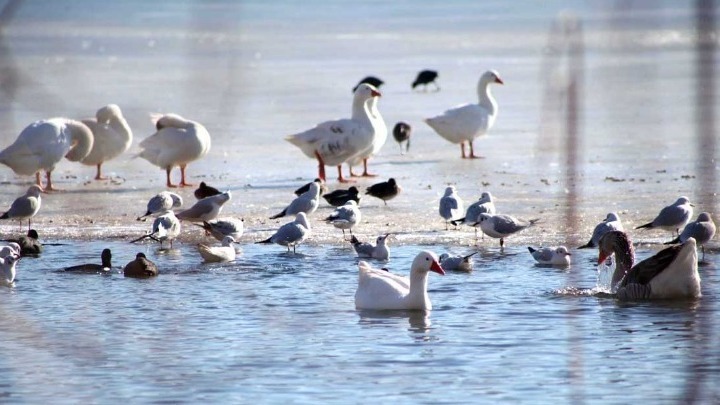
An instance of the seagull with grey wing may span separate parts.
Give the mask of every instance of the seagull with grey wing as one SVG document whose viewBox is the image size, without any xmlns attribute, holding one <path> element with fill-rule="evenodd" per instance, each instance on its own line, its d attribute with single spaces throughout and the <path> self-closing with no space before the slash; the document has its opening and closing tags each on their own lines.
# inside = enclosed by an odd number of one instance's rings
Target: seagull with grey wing
<svg viewBox="0 0 720 405">
<path fill-rule="evenodd" d="M 296 215 L 301 212 L 309 215 L 316 211 L 319 205 L 320 191 L 320 183 L 314 181 L 308 185 L 308 190 L 297 197 L 281 212 L 270 217 L 270 219 L 275 219 L 287 216 Z"/>
<path fill-rule="evenodd" d="M 664 244 L 683 244 L 690 238 L 694 238 L 697 245 L 702 247 L 702 253 L 703 253 L 701 261 L 704 261 L 704 245 L 713 238 L 716 232 L 716 227 L 709 212 L 703 212 L 697 216 L 697 220 L 687 224 L 681 234 L 676 238 Z"/>
<path fill-rule="evenodd" d="M 345 229 L 349 230 L 352 237 L 352 228 L 361 221 L 362 216 L 356 202 L 352 200 L 349 200 L 343 205 L 335 209 L 325 220 L 333 225 L 333 226 L 342 230 L 344 240 L 345 234 Z"/>
<path fill-rule="evenodd" d="M 200 227 L 201 227 L 216 239 L 222 243 L 226 236 L 230 236 L 237 242 L 243 234 L 244 230 L 244 223 L 242 219 L 239 220 L 234 218 L 226 218 L 222 219 L 217 219 L 209 221 L 205 221 L 201 224 L 193 224 Z"/>
<path fill-rule="evenodd" d="M 182 206 L 183 202 L 182 197 L 175 193 L 167 191 L 162 191 L 151 198 L 147 204 L 147 209 L 145 214 L 137 218 L 138 221 L 144 221 L 146 217 L 164 212 L 173 208 L 178 208 Z"/>
<path fill-rule="evenodd" d="M 286 246 L 289 252 L 292 245 L 294 254 L 296 250 L 296 246 L 302 243 L 310 235 L 311 229 L 306 214 L 303 212 L 299 212 L 296 216 L 294 221 L 284 224 L 271 237 L 255 243 L 265 244 L 269 244 L 273 243 Z"/>
<path fill-rule="evenodd" d="M 378 260 L 388 260 L 390 255 L 390 251 L 387 243 L 387 239 L 391 234 L 388 233 L 377 237 L 376 244 L 375 246 L 366 242 L 360 242 L 355 236 L 351 236 L 351 243 L 358 256 L 358 257 L 371 258 Z"/>
<path fill-rule="evenodd" d="M 131 243 L 137 242 L 146 238 L 149 238 L 158 242 L 162 245 L 160 247 L 162 250 L 163 242 L 168 240 L 170 244 L 170 249 L 172 249 L 173 241 L 180 233 L 181 227 L 181 223 L 172 210 L 167 210 L 156 218 L 153 223 L 151 232 L 135 240 L 131 241 Z"/>
<path fill-rule="evenodd" d="M 21 227 L 22 225 L 22 220 L 27 219 L 28 221 L 28 230 L 30 230 L 31 224 L 31 218 L 37 214 L 41 206 L 41 197 L 42 189 L 39 185 L 34 185 L 29 187 L 24 195 L 15 199 L 8 210 L 0 217 L 0 219 L 17 219 L 21 221 Z"/>
<path fill-rule="evenodd" d="M 624 231 L 621 221 L 617 213 L 612 212 L 607 214 L 606 218 L 602 222 L 598 223 L 594 229 L 593 233 L 590 240 L 585 244 L 577 248 L 579 249 L 592 248 L 599 246 L 599 241 L 604 234 L 611 231 Z"/>
<path fill-rule="evenodd" d="M 501 249 L 504 245 L 504 240 L 505 238 L 530 227 L 536 224 L 540 219 L 535 219 L 527 220 L 519 219 L 509 215 L 500 214 L 494 215 L 483 213 L 478 216 L 478 220 L 475 226 L 479 225 L 483 233 L 493 238 L 499 238 Z"/>
<path fill-rule="evenodd" d="M 220 194 L 207 197 L 197 201 L 193 206 L 176 214 L 177 218 L 184 221 L 195 222 L 211 221 L 217 218 L 223 207 L 223 205 L 231 199 L 231 194 L 229 190 Z"/>
<path fill-rule="evenodd" d="M 558 247 L 548 247 L 536 249 L 532 247 L 527 247 L 530 253 L 539 264 L 568 267 L 571 262 L 571 254 L 565 246 L 560 246 Z"/>
<path fill-rule="evenodd" d="M 447 253 L 442 253 L 439 257 L 441 267 L 445 270 L 451 270 L 469 272 L 473 270 L 473 262 L 472 257 L 479 252 L 474 252 L 467 255 L 451 255 Z"/>
<path fill-rule="evenodd" d="M 681 196 L 672 204 L 663 208 L 653 221 L 637 227 L 634 229 L 639 229 L 643 228 L 650 229 L 658 228 L 673 232 L 679 235 L 679 230 L 687 224 L 692 216 L 693 212 L 693 206 L 687 197 Z"/>
<path fill-rule="evenodd" d="M 464 211 L 464 205 L 462 200 L 457 193 L 455 186 L 448 186 L 445 190 L 444 195 L 439 202 L 439 214 L 445 221 L 446 231 L 448 228 L 448 222 L 455 218 Z"/>
<path fill-rule="evenodd" d="M 477 228 L 476 224 L 478 221 L 479 214 L 484 213 L 493 215 L 497 212 L 494 204 L 493 197 L 490 192 L 483 192 L 478 200 L 467 208 L 464 217 L 449 222 L 455 226 L 462 223 L 475 227 L 475 235 L 477 238 Z"/>
</svg>

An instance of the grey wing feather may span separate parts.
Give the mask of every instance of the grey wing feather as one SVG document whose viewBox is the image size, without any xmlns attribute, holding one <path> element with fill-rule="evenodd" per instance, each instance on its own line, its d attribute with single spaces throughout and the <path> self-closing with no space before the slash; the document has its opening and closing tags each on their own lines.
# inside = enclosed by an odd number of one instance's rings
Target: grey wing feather
<svg viewBox="0 0 720 405">
<path fill-rule="evenodd" d="M 368 257 L 372 256 L 373 250 L 374 252 L 374 247 L 368 243 L 360 243 L 362 244 L 357 244 L 353 246 L 356 253 L 360 256 L 364 256 Z"/>
<path fill-rule="evenodd" d="M 539 250 L 534 253 L 534 257 L 539 260 L 548 262 L 552 260 L 553 256 L 553 251 L 548 249 L 543 249 Z"/>
<path fill-rule="evenodd" d="M 8 212 L 9 217 L 25 216 L 29 215 L 36 209 L 37 205 L 37 199 L 33 198 L 17 198 L 12 204 Z"/>
<path fill-rule="evenodd" d="M 293 222 L 284 225 L 280 227 L 276 233 L 271 238 L 272 242 L 277 243 L 291 243 L 296 241 L 302 238 L 304 234 L 304 227 Z"/>
<path fill-rule="evenodd" d="M 177 214 L 177 217 L 181 219 L 193 218 L 197 218 L 205 214 L 210 213 L 213 209 L 213 205 L 211 201 L 205 200 L 201 200 L 192 207 L 188 209 Z"/>
<path fill-rule="evenodd" d="M 653 226 L 670 226 L 678 223 L 684 221 L 688 213 L 685 209 L 677 206 L 669 206 L 664 208 L 663 208 L 656 218 L 653 222 Z"/>
<path fill-rule="evenodd" d="M 457 201 L 453 198 L 449 197 L 442 197 L 440 201 L 440 213 L 443 218 L 451 218 L 451 209 L 457 209 L 458 207 Z"/>
<path fill-rule="evenodd" d="M 495 230 L 502 234 L 509 234 L 517 232 L 528 227 L 530 223 L 520 220 L 514 218 L 506 215 L 496 215 L 492 218 L 495 218 Z"/>
</svg>

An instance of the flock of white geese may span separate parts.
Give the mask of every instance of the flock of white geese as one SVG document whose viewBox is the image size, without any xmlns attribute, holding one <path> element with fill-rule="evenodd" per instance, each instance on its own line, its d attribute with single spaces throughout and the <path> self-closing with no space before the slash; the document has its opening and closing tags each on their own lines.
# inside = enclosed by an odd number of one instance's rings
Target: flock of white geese
<svg viewBox="0 0 720 405">
<path fill-rule="evenodd" d="M 118 105 L 110 104 L 99 109 L 93 119 L 51 118 L 35 122 L 26 127 L 13 143 L 0 152 L 0 163 L 7 165 L 18 175 L 35 176 L 35 185 L 22 197 L 18 198 L 2 218 L 31 219 L 40 208 L 40 193 L 54 190 L 51 173 L 63 158 L 97 168 L 95 179 L 103 179 L 102 164 L 128 151 L 133 141 L 132 132 Z M 617 265 L 613 278 L 613 290 L 620 299 L 684 298 L 701 296 L 697 261 L 697 235 L 684 233 L 672 242 L 679 243 L 635 265 L 632 244 L 623 229 L 608 229 L 583 247 L 599 247 L 599 264 L 612 254 Z M 362 82 L 354 91 L 351 118 L 323 122 L 305 131 L 289 136 L 285 139 L 318 163 L 318 184 L 298 198 L 319 199 L 320 182 L 326 181 L 325 166 L 336 166 L 340 183 L 350 181 L 343 175 L 342 166 L 347 164 L 353 177 L 352 167 L 363 164 L 363 176 L 372 176 L 368 170 L 368 160 L 380 150 L 387 138 L 387 127 L 378 109 L 379 89 Z M 355 300 L 356 307 L 362 309 L 432 309 L 427 292 L 428 272 L 443 274 L 451 262 L 428 251 L 422 251 L 412 263 L 409 278 L 371 267 L 366 261 L 359 261 L 359 277 Z M 142 237 L 171 242 L 179 232 L 179 219 L 198 223 L 223 244 L 219 247 L 199 247 L 200 253 L 208 261 L 235 260 L 233 244 L 242 235 L 242 223 L 216 220 L 224 202 L 230 200 L 230 192 L 219 193 L 201 199 L 192 207 L 176 214 L 173 210 L 179 206 L 175 193 L 162 192 L 148 202 L 148 215 L 155 216 L 152 231 Z M 157 131 L 140 142 L 138 156 L 166 171 L 167 188 L 190 186 L 186 177 L 186 165 L 205 156 L 211 147 L 210 135 L 203 125 L 175 114 L 153 116 Z M 472 142 L 491 128 L 497 116 L 498 106 L 490 91 L 491 84 L 504 84 L 498 73 L 491 70 L 482 74 L 477 85 L 478 101 L 450 109 L 424 121 L 436 132 L 451 143 L 460 144 L 462 158 L 476 158 Z M 484 234 L 501 239 L 524 228 L 515 218 L 469 208 L 464 218 L 457 218 L 463 211 L 453 199 L 455 188 L 449 187 L 440 204 L 440 215 L 448 221 L 455 220 L 481 228 Z M 318 207 L 316 202 L 292 214 L 297 218 L 262 243 L 275 243 L 294 247 L 306 237 L 310 227 L 306 217 Z M 351 229 L 345 211 L 360 218 L 356 202 L 350 201 L 327 219 L 340 229 Z M 6 284 L 12 284 L 19 255 L 11 248 L 2 250 L 6 256 L 0 258 Z M 570 252 L 562 247 L 551 251 L 530 251 L 537 260 L 551 263 L 556 254 L 569 261 Z M 682 215 L 682 220 L 661 228 L 678 230 L 689 222 L 691 211 Z M 177 185 L 171 181 L 171 170 L 179 166 L 181 178 Z M 454 259 L 461 266 L 469 261 L 471 255 Z M 42 185 L 41 172 L 45 172 L 46 182 Z M 598 227 L 613 219 L 609 216 Z"/>
</svg>

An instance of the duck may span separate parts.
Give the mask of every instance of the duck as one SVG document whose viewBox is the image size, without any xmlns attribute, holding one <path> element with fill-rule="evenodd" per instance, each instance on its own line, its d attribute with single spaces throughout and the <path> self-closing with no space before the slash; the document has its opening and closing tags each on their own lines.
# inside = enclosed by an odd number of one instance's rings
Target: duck
<svg viewBox="0 0 720 405">
<path fill-rule="evenodd" d="M 112 259 L 112 254 L 110 249 L 106 248 L 101 252 L 101 264 L 92 263 L 77 265 L 65 268 L 64 271 L 69 272 L 96 273 L 106 273 L 112 270 L 112 265 L 111 263 Z"/>
<path fill-rule="evenodd" d="M 676 233 L 679 236 L 679 230 L 687 224 L 692 216 L 693 212 L 693 206 L 690 202 L 689 198 L 685 196 L 680 196 L 674 203 L 663 208 L 655 218 L 653 221 L 636 227 L 635 229 L 653 229 L 657 228 Z"/>
<path fill-rule="evenodd" d="M 0 214 L 0 219 L 16 219 L 22 222 L 23 220 L 27 219 L 29 232 L 31 225 L 31 220 L 40 210 L 42 200 L 41 195 L 43 189 L 37 185 L 32 185 L 27 190 L 25 194 L 15 199 L 8 210 L 1 215 Z"/>
<path fill-rule="evenodd" d="M 85 165 L 96 166 L 96 173 L 95 180 L 106 180 L 107 178 L 102 175 L 102 167 L 103 163 L 117 157 L 126 151 L 132 143 L 133 137 L 132 131 L 119 106 L 115 104 L 109 104 L 97 110 L 95 117 L 81 120 L 92 132 L 94 141 L 90 152 L 79 162 Z"/>
<path fill-rule="evenodd" d="M 20 247 L 20 252 L 21 256 L 34 255 L 40 254 L 43 250 L 43 246 L 40 242 L 38 232 L 34 229 L 30 229 L 25 236 L 22 236 L 16 241 Z"/>
<path fill-rule="evenodd" d="M 209 221 L 203 221 L 202 224 L 192 223 L 195 225 L 201 227 L 218 241 L 222 242 L 226 236 L 231 236 L 235 242 L 239 241 L 244 231 L 244 222 L 242 219 L 228 218 L 222 218 Z"/>
<path fill-rule="evenodd" d="M 597 247 L 600 239 L 604 234 L 610 231 L 616 230 L 620 231 L 624 231 L 622 223 L 618 214 L 614 212 L 609 212 L 604 220 L 596 225 L 593 231 L 593 233 L 589 241 L 585 244 L 577 248 L 579 249 L 592 248 Z"/>
<path fill-rule="evenodd" d="M 368 102 L 369 107 L 372 120 L 373 129 L 374 133 L 371 147 L 366 150 L 357 156 L 348 161 L 349 171 L 351 177 L 377 177 L 377 175 L 369 173 L 368 168 L 368 162 L 369 158 L 377 154 L 386 142 L 388 133 L 387 126 L 377 106 L 379 98 L 373 97 Z M 359 175 L 354 175 L 352 168 L 361 163 L 363 164 L 363 173 Z"/>
<path fill-rule="evenodd" d="M 355 236 L 351 236 L 351 243 L 358 257 L 370 258 L 387 261 L 390 257 L 390 251 L 387 243 L 387 239 L 391 234 L 388 233 L 377 237 L 375 246 L 366 242 L 360 242 Z"/>
<path fill-rule="evenodd" d="M 206 156 L 211 147 L 211 136 L 203 125 L 196 121 L 189 120 L 177 114 L 171 113 L 169 114 L 155 116 L 156 132 L 143 140 L 139 145 L 141 150 L 137 156 L 142 158 L 166 171 L 166 187 L 171 188 L 194 186 L 186 180 L 186 168 L 189 163 L 199 160 Z M 176 166 L 180 166 L 181 180 L 178 185 L 173 184 L 170 177 L 171 171 Z"/>
<path fill-rule="evenodd" d="M 492 127 L 496 119 L 498 111 L 498 105 L 491 93 L 490 86 L 494 84 L 504 84 L 498 73 L 492 69 L 482 74 L 478 82 L 477 89 L 479 102 L 461 105 L 461 106 L 449 109 L 440 115 L 424 120 L 432 129 L 442 137 L 452 143 L 460 144 L 462 158 L 477 158 L 481 157 L 474 154 L 473 143 L 475 139 L 486 134 Z M 466 156 L 465 149 L 465 143 L 469 143 L 470 154 Z"/>
<path fill-rule="evenodd" d="M 483 233 L 493 238 L 499 238 L 501 249 L 504 245 L 504 238 L 519 232 L 536 224 L 540 219 L 522 220 L 509 215 L 501 214 L 492 215 L 485 213 L 481 213 L 478 217 L 478 221 L 475 226 L 480 225 L 481 229 Z"/>
<path fill-rule="evenodd" d="M 355 303 L 356 309 L 373 310 L 432 310 L 432 304 L 427 292 L 428 275 L 430 271 L 443 275 L 445 271 L 439 263 L 436 255 L 429 251 L 422 251 L 414 259 L 411 266 L 409 278 L 396 275 L 387 271 L 372 268 L 367 262 L 361 260 L 358 264 L 359 271 L 358 284 L 355 294 Z"/>
<path fill-rule="evenodd" d="M 210 221 L 216 219 L 222 211 L 224 204 L 231 200 L 232 196 L 230 191 L 227 191 L 220 194 L 204 198 L 198 201 L 191 207 L 176 214 L 178 219 L 190 222 L 197 222 Z"/>
<path fill-rule="evenodd" d="M 332 192 L 325 194 L 322 196 L 331 206 L 338 207 L 343 205 L 350 200 L 355 201 L 359 206 L 360 198 L 358 187 L 352 186 L 347 189 L 338 189 Z"/>
<path fill-rule="evenodd" d="M 5 257 L 0 258 L 0 283 L 6 286 L 13 287 L 16 276 L 16 266 L 22 257 L 12 254 Z"/>
<path fill-rule="evenodd" d="M 716 227 L 710 213 L 706 212 L 702 212 L 698 216 L 696 220 L 687 224 L 680 235 L 674 239 L 663 244 L 680 244 L 684 243 L 691 237 L 695 239 L 697 245 L 702 248 L 702 257 L 701 261 L 704 261 L 705 252 L 704 249 L 704 245 L 713 238 L 716 232 Z"/>
<path fill-rule="evenodd" d="M 200 184 L 196 190 L 194 190 L 194 195 L 197 200 L 200 200 L 204 198 L 220 194 L 222 193 L 216 188 L 207 185 L 203 180 Z"/>
<path fill-rule="evenodd" d="M 295 198 L 288 206 L 279 213 L 270 217 L 270 219 L 275 219 L 287 216 L 295 215 L 301 212 L 305 213 L 307 215 L 314 213 L 317 209 L 319 205 L 320 191 L 320 183 L 314 182 L 310 184 L 308 191 Z"/>
<path fill-rule="evenodd" d="M 448 222 L 454 218 L 458 217 L 464 210 L 464 205 L 463 201 L 458 194 L 455 186 L 447 186 L 445 191 L 439 202 L 439 213 L 445 222 L 445 229 L 448 230 Z"/>
<path fill-rule="evenodd" d="M 329 216 L 325 218 L 325 222 L 331 223 L 334 227 L 342 230 L 344 240 L 345 234 L 345 229 L 349 230 L 351 237 L 352 235 L 352 228 L 357 224 L 361 222 L 362 216 L 361 212 L 358 207 L 356 202 L 352 200 L 349 200 L 342 206 L 336 208 Z"/>
<path fill-rule="evenodd" d="M 533 258 L 540 264 L 544 265 L 561 266 L 566 267 L 571 265 L 571 254 L 565 246 L 560 246 L 558 247 L 548 247 L 536 249 L 532 247 L 528 247 L 528 249 Z"/>
<path fill-rule="evenodd" d="M 303 242 L 306 238 L 310 236 L 311 228 L 305 212 L 300 212 L 295 217 L 294 221 L 284 224 L 270 237 L 255 243 L 264 244 L 269 244 L 274 243 L 279 245 L 286 246 L 289 253 L 291 245 L 295 254 L 296 252 L 296 247 Z"/>
<path fill-rule="evenodd" d="M 400 147 L 400 151 L 401 155 L 405 153 L 409 152 L 410 143 L 410 139 L 412 134 L 412 129 L 411 125 L 403 121 L 399 121 L 401 122 L 397 122 L 393 128 L 393 137 Z M 405 147 L 405 151 L 403 151 L 403 147 L 401 143 L 406 142 Z"/>
<path fill-rule="evenodd" d="M 22 130 L 15 142 L 0 152 L 0 163 L 7 165 L 18 175 L 29 176 L 34 174 L 36 178 L 36 183 L 44 192 L 57 191 L 52 182 L 52 173 L 56 166 L 64 157 L 73 162 L 80 162 L 92 151 L 94 140 L 92 131 L 80 121 L 64 118 L 51 118 L 49 119 L 36 121 Z M 40 178 L 40 171 L 46 171 L 46 184 L 43 188 Z"/>
<path fill-rule="evenodd" d="M 338 167 L 338 181 L 342 183 L 351 181 L 343 177 L 341 167 L 346 162 L 368 149 L 372 145 L 374 134 L 373 120 L 368 102 L 372 97 L 380 97 L 381 93 L 372 85 L 364 83 L 358 86 L 353 98 L 351 118 L 328 121 L 323 122 L 308 130 L 288 136 L 284 139 L 297 147 L 308 157 L 318 159 L 318 177 L 326 182 L 325 165 Z"/>
<path fill-rule="evenodd" d="M 162 191 L 151 198 L 147 204 L 147 209 L 145 214 L 137 218 L 138 221 L 143 220 L 149 216 L 163 213 L 174 208 L 180 208 L 183 204 L 183 200 L 181 196 L 176 193 L 168 191 Z"/>
<path fill-rule="evenodd" d="M 387 201 L 392 199 L 396 197 L 403 189 L 399 186 L 394 178 L 390 178 L 388 181 L 384 182 L 377 183 L 372 185 L 366 189 L 366 194 L 367 194 L 380 199 L 383 200 L 384 204 L 387 205 Z"/>
<path fill-rule="evenodd" d="M 123 273 L 125 277 L 136 278 L 148 278 L 157 276 L 159 273 L 157 266 L 153 262 L 148 259 L 144 253 L 141 252 L 137 254 L 135 259 L 127 264 L 123 269 Z"/>
<path fill-rule="evenodd" d="M 451 255 L 448 253 L 444 253 L 439 256 L 439 262 L 443 269 L 447 271 L 457 271 L 468 272 L 472 271 L 473 267 L 473 262 L 472 257 L 479 252 L 474 252 L 467 255 Z"/>
<path fill-rule="evenodd" d="M 611 280 L 611 291 L 621 300 L 664 299 L 697 298 L 701 296 L 701 281 L 698 271 L 697 248 L 696 240 L 691 237 L 681 244 L 663 249 L 656 254 L 634 265 L 634 250 L 632 242 L 627 234 L 622 231 L 610 231 L 600 239 L 599 246 L 598 265 L 602 264 L 610 255 L 614 254 L 616 258 L 616 267 Z"/>
<path fill-rule="evenodd" d="M 419 72 L 416 77 L 411 86 L 414 91 L 418 86 L 423 85 L 425 91 L 427 91 L 427 87 L 431 82 L 435 87 L 435 91 L 439 91 L 440 89 L 439 85 L 437 84 L 438 72 L 434 70 L 427 70 L 427 69 Z"/>
<path fill-rule="evenodd" d="M 210 246 L 203 244 L 198 244 L 198 251 L 205 262 L 226 262 L 235 260 L 236 254 L 234 246 L 235 240 L 232 236 L 225 236 L 222 241 L 222 246 Z"/>
</svg>

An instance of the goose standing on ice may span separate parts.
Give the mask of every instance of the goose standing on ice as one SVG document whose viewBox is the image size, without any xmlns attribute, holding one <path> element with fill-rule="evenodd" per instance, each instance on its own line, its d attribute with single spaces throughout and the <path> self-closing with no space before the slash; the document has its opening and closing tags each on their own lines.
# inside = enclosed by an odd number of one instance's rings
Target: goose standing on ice
<svg viewBox="0 0 720 405">
<path fill-rule="evenodd" d="M 96 166 L 97 170 L 95 180 L 105 180 L 102 174 L 102 164 L 107 161 L 117 157 L 128 149 L 132 143 L 132 132 L 118 105 L 110 104 L 99 109 L 96 113 L 96 118 L 84 119 L 81 121 L 92 131 L 94 139 L 93 145 L 90 152 L 80 163 L 92 166 Z"/>
<path fill-rule="evenodd" d="M 474 154 L 473 141 L 487 132 L 493 125 L 497 116 L 498 108 L 497 103 L 491 93 L 490 84 L 504 84 L 496 71 L 491 70 L 486 72 L 480 77 L 477 87 L 479 102 L 459 106 L 448 110 L 436 117 L 425 119 L 426 123 L 442 137 L 452 143 L 461 145 L 462 158 L 479 158 Z M 465 148 L 466 141 L 470 148 L 470 155 L 466 157 Z"/>
<path fill-rule="evenodd" d="M 0 162 L 10 167 L 16 174 L 28 176 L 34 174 L 36 178 L 36 184 L 42 188 L 40 177 L 40 170 L 46 171 L 46 184 L 44 191 L 56 190 L 52 183 L 51 175 L 56 166 L 64 157 L 71 161 L 76 162 L 82 161 L 92 150 L 94 141 L 92 132 L 86 125 L 79 121 L 63 118 L 53 118 L 37 121 L 24 128 L 15 142 L 0 152 Z"/>
<path fill-rule="evenodd" d="M 178 186 L 171 182 L 170 175 L 172 168 L 176 166 L 180 167 L 181 176 L 180 187 L 193 186 L 186 181 L 186 168 L 189 163 L 202 158 L 209 152 L 211 145 L 211 138 L 205 127 L 196 121 L 188 120 L 176 114 L 167 114 L 159 117 L 156 122 L 156 132 L 143 140 L 140 144 L 142 151 L 137 155 L 166 171 L 166 186 L 173 188 Z"/>
<path fill-rule="evenodd" d="M 700 277 L 698 272 L 697 245 L 694 238 L 690 238 L 681 245 L 673 246 L 662 250 L 655 255 L 634 265 L 634 249 L 632 243 L 627 234 L 621 231 L 612 231 L 607 233 L 600 239 L 598 264 L 602 264 L 611 254 L 615 254 L 617 264 L 611 282 L 611 290 L 620 300 L 659 299 L 692 298 L 701 297 Z"/>
<path fill-rule="evenodd" d="M 365 151 L 372 146 L 374 135 L 373 120 L 368 102 L 371 98 L 381 96 L 380 92 L 374 87 L 368 84 L 360 84 L 354 94 L 352 106 L 352 113 L 351 118 L 323 122 L 308 130 L 286 137 L 287 141 L 300 148 L 305 155 L 318 161 L 319 178 L 325 181 L 325 165 L 338 167 L 338 182 L 349 182 L 342 175 L 341 165 Z"/>
<path fill-rule="evenodd" d="M 348 162 L 350 175 L 354 177 L 376 177 L 377 175 L 368 172 L 368 159 L 377 154 L 384 145 L 387 139 L 388 131 L 387 126 L 377 107 L 379 98 L 372 97 L 368 103 L 371 115 L 373 128 L 374 132 L 372 144 L 368 149 Z M 352 168 L 361 163 L 363 164 L 363 173 L 359 176 L 354 174 Z"/>
</svg>

